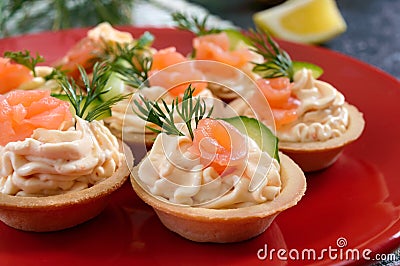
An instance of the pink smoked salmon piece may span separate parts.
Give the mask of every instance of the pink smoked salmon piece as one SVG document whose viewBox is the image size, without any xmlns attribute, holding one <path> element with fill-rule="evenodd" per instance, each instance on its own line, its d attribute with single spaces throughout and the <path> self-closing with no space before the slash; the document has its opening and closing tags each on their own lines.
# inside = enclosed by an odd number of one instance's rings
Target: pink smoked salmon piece
<svg viewBox="0 0 400 266">
<path fill-rule="evenodd" d="M 3 146 L 9 142 L 23 140 L 31 136 L 34 130 L 38 128 L 53 129 L 58 129 L 65 123 L 72 125 L 72 115 L 69 108 L 70 104 L 69 103 L 58 99 L 51 96 L 49 91 L 34 90 L 30 91 L 16 90 L 4 95 L 0 95 L 0 145 Z"/>
<path fill-rule="evenodd" d="M 252 56 L 250 51 L 246 48 L 242 48 L 234 50 L 229 50 L 230 45 L 228 35 L 223 32 L 216 34 L 211 34 L 197 37 L 193 39 L 193 46 L 195 50 L 195 59 L 200 60 L 211 60 L 216 61 L 230 65 L 237 68 L 241 68 L 246 64 L 251 61 Z"/>
<path fill-rule="evenodd" d="M 12 90 L 17 89 L 20 85 L 33 79 L 30 69 L 22 65 L 10 62 L 10 59 L 0 57 L 0 94 L 3 94 Z"/>
</svg>

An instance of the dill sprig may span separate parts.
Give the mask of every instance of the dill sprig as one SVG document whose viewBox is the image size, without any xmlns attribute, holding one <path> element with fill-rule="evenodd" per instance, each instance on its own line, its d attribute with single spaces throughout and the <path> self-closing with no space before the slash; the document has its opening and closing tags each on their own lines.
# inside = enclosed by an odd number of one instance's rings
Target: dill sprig
<svg viewBox="0 0 400 266">
<path fill-rule="evenodd" d="M 6 51 L 3 56 L 10 59 L 14 62 L 25 66 L 26 67 L 30 70 L 31 70 L 34 77 L 37 77 L 37 72 L 36 74 L 35 68 L 37 64 L 45 61 L 43 56 L 42 56 L 37 53 L 35 57 L 31 56 L 30 52 L 27 50 L 23 51 L 14 52 L 10 51 Z"/>
<path fill-rule="evenodd" d="M 118 102 L 126 98 L 130 95 L 118 95 L 110 98 L 105 101 L 100 101 L 99 98 L 101 95 L 105 94 L 111 90 L 111 87 L 105 88 L 106 84 L 111 74 L 110 67 L 108 64 L 95 63 L 92 74 L 92 79 L 89 78 L 85 70 L 79 65 L 79 70 L 83 84 L 84 89 L 77 85 L 74 80 L 65 76 L 66 75 L 59 77 L 59 82 L 62 88 L 75 110 L 76 115 L 90 122 L 98 118 L 107 112 L 110 112 L 111 107 Z M 96 104 L 95 108 L 90 108 L 90 107 L 94 102 Z"/>
<path fill-rule="evenodd" d="M 248 37 L 251 43 L 253 51 L 259 54 L 266 60 L 262 63 L 253 62 L 254 66 L 252 71 L 260 74 L 264 78 L 287 77 L 292 81 L 294 73 L 293 63 L 288 53 L 279 47 L 279 45 L 271 38 L 269 34 L 265 32 L 257 31 L 250 30 L 250 33 Z"/>
<path fill-rule="evenodd" d="M 195 35 L 200 36 L 217 33 L 221 33 L 221 29 L 215 28 L 208 28 L 207 25 L 207 21 L 209 17 L 208 15 L 201 19 L 195 16 L 188 16 L 180 12 L 175 12 L 171 14 L 173 21 L 177 24 L 177 28 L 183 30 L 187 30 L 193 32 Z"/>
<path fill-rule="evenodd" d="M 185 91 L 181 102 L 180 103 L 178 97 L 173 100 L 170 106 L 162 99 L 161 102 L 162 106 L 160 106 L 158 102 L 145 99 L 141 94 L 139 102 L 136 98 L 133 102 L 138 109 L 133 111 L 142 119 L 158 126 L 162 130 L 148 126 L 146 127 L 156 133 L 166 132 L 166 134 L 172 135 L 185 136 L 175 125 L 174 117 L 175 111 L 185 123 L 191 138 L 193 141 L 194 135 L 192 125 L 192 121 L 194 120 L 197 129 L 198 124 L 201 119 L 210 117 L 213 110 L 213 108 L 211 108 L 206 115 L 207 110 L 205 101 L 198 97 L 194 99 L 193 94 L 195 90 L 190 84 Z"/>
<path fill-rule="evenodd" d="M 152 57 L 147 55 L 136 55 L 134 60 L 118 60 L 112 63 L 111 62 L 112 71 L 120 74 L 123 81 L 129 86 L 134 88 L 138 88 L 143 85 L 148 86 L 148 82 L 149 72 L 151 68 L 152 64 Z"/>
<path fill-rule="evenodd" d="M 51 80 L 58 80 L 62 77 L 66 76 L 67 71 L 65 70 L 61 70 L 61 68 L 59 67 L 57 67 L 53 69 L 51 73 L 45 76 L 44 78 L 46 81 Z"/>
<path fill-rule="evenodd" d="M 128 85 L 135 88 L 139 88 L 143 83 L 147 82 L 152 64 L 152 58 L 149 49 L 154 40 L 154 36 L 150 32 L 145 32 L 135 43 L 134 45 L 127 43 L 111 45 L 105 44 L 103 55 L 98 56 L 100 60 L 104 60 L 109 62 L 112 71 L 119 73 L 122 77 L 123 81 Z"/>
</svg>

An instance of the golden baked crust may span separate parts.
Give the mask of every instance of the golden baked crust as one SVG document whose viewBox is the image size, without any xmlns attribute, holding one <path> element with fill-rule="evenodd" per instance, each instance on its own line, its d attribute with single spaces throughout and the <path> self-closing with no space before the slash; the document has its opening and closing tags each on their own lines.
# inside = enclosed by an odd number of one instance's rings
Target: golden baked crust
<svg viewBox="0 0 400 266">
<path fill-rule="evenodd" d="M 89 188 L 79 191 L 75 191 L 60 195 L 40 197 L 22 197 L 9 195 L 0 193 L 0 220 L 11 227 L 22 230 L 27 231 L 43 232 L 59 230 L 75 226 L 88 220 L 99 214 L 105 207 L 111 194 L 119 188 L 126 180 L 133 165 L 133 158 L 132 153 L 127 145 L 120 141 L 120 151 L 124 151 L 125 159 L 122 164 L 112 176 L 97 184 Z"/>
<path fill-rule="evenodd" d="M 198 242 L 212 242 L 221 243 L 242 241 L 256 236 L 264 232 L 279 213 L 297 204 L 304 194 L 306 189 L 306 181 L 303 171 L 287 156 L 280 153 L 281 163 L 281 172 L 282 188 L 281 192 L 273 201 L 269 201 L 262 204 L 235 209 L 212 209 L 197 207 L 188 207 L 172 204 L 158 198 L 150 194 L 142 188 L 136 180 L 138 167 L 134 167 L 131 177 L 131 182 L 133 187 L 137 194 L 143 201 L 152 206 L 163 224 L 169 229 L 190 240 Z"/>
<path fill-rule="evenodd" d="M 320 170 L 329 166 L 335 162 L 340 155 L 344 147 L 359 138 L 362 133 L 365 126 L 363 115 L 355 106 L 345 103 L 344 107 L 348 109 L 349 115 L 349 125 L 347 131 L 342 136 L 325 141 L 307 142 L 279 142 L 279 150 L 280 150 L 290 157 L 306 172 Z"/>
</svg>

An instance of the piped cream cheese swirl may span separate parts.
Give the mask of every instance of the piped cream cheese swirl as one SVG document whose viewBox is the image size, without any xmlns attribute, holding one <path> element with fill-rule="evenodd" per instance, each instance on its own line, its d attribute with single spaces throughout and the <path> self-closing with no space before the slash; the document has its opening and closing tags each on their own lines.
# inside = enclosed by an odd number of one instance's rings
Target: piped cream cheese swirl
<svg viewBox="0 0 400 266">
<path fill-rule="evenodd" d="M 192 141 L 188 136 L 172 136 L 161 133 L 157 137 L 151 150 L 139 166 L 138 173 L 139 182 L 153 195 L 175 204 L 179 204 L 209 208 L 236 208 L 258 204 L 273 200 L 281 191 L 280 166 L 278 162 L 260 149 L 254 141 L 246 136 L 247 154 L 244 159 L 232 166 L 228 166 L 227 173 L 221 176 L 211 167 L 202 165 L 199 157 L 190 152 Z M 250 189 L 251 182 L 256 180 L 260 181 L 254 189 Z"/>
<path fill-rule="evenodd" d="M 0 192 L 11 195 L 24 196 L 43 196 L 67 193 L 71 191 L 85 189 L 111 176 L 122 163 L 123 155 L 119 150 L 119 144 L 117 140 L 103 124 L 98 121 L 88 122 L 77 117 L 76 126 L 64 131 L 58 130 L 36 129 L 31 137 L 21 141 L 11 142 L 4 146 L 0 146 Z"/>
<path fill-rule="evenodd" d="M 284 126 L 277 131 L 278 138 L 282 141 L 295 142 L 301 142 L 322 141 L 341 136 L 347 129 L 349 122 L 349 117 L 348 110 L 344 107 L 345 99 L 343 95 L 329 83 L 319 80 L 314 79 L 310 70 L 304 69 L 295 73 L 294 80 L 294 84 L 292 88 L 292 92 L 301 102 L 298 111 L 298 120 Z"/>
</svg>

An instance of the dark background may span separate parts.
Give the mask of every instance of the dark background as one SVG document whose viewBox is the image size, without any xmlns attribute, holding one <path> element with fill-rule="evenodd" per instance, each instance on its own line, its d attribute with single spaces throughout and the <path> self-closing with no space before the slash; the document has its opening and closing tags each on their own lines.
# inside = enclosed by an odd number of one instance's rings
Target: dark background
<svg viewBox="0 0 400 266">
<path fill-rule="evenodd" d="M 328 48 L 342 53 L 358 59 L 379 68 L 384 71 L 400 80 L 400 0 L 337 0 L 338 6 L 348 26 L 347 31 L 341 35 L 322 45 Z M 271 0 L 222 0 L 217 1 L 207 0 L 194 0 L 190 2 L 195 2 L 204 6 L 212 13 L 217 15 L 224 19 L 232 21 L 236 25 L 245 29 L 250 27 L 254 27 L 252 16 L 255 12 L 263 10 L 271 6 Z"/>
</svg>

